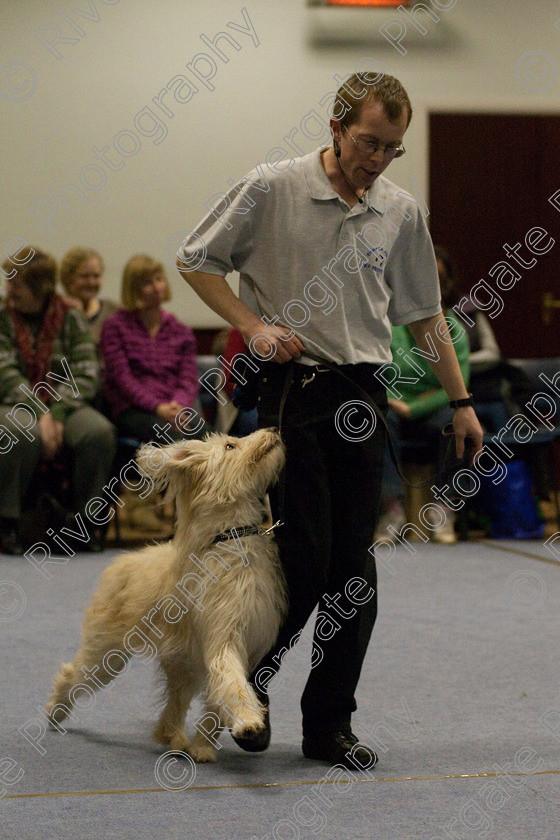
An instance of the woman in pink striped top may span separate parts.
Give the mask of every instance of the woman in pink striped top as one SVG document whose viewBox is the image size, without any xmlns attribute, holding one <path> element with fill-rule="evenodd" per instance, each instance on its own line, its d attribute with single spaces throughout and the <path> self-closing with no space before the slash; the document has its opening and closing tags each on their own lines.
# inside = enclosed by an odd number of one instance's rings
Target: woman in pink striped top
<svg viewBox="0 0 560 840">
<path fill-rule="evenodd" d="M 196 341 L 192 330 L 170 313 L 162 309 L 162 304 L 171 298 L 169 285 L 162 265 L 147 255 L 137 255 L 129 260 L 124 270 L 121 295 L 123 307 L 103 323 L 100 346 L 105 362 L 104 393 L 108 408 L 121 436 L 131 437 L 141 441 L 180 439 L 202 435 L 206 425 L 195 407 L 199 390 Z"/>
</svg>

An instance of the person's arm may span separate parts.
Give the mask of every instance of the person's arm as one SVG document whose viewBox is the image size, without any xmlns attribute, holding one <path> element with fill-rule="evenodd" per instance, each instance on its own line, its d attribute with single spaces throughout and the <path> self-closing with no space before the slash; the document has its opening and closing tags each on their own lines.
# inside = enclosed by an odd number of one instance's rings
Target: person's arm
<svg viewBox="0 0 560 840">
<path fill-rule="evenodd" d="M 447 405 L 449 398 L 445 390 L 441 387 L 431 387 L 411 399 L 407 399 L 410 419 L 416 420 L 430 414 Z M 469 360 L 470 348 L 467 333 L 454 316 L 448 313 L 446 317 L 447 326 L 451 328 L 454 339 L 454 348 L 463 381 L 468 387 L 470 376 L 470 364 Z M 436 347 L 439 348 L 442 342 L 441 336 Z"/>
<path fill-rule="evenodd" d="M 182 276 L 201 299 L 217 314 L 229 323 L 241 333 L 246 343 L 256 355 L 262 358 L 282 363 L 298 357 L 305 349 L 302 343 L 292 331 L 284 327 L 267 325 L 244 304 L 237 297 L 223 276 L 199 271 L 189 271 L 185 269 L 184 264 L 177 260 L 177 267 Z M 275 355 L 270 357 L 271 347 L 275 348 Z"/>
<path fill-rule="evenodd" d="M 468 398 L 468 393 L 443 312 L 437 315 L 407 324 L 419 349 L 434 357 L 429 363 L 450 400 Z M 468 406 L 454 410 L 453 424 L 456 440 L 456 451 L 458 459 L 463 457 L 466 437 L 473 441 L 474 452 L 481 450 L 483 443 L 483 431 L 472 407 Z"/>
<path fill-rule="evenodd" d="M 483 313 L 477 311 L 474 315 L 480 347 L 470 355 L 471 370 L 480 370 L 498 363 L 501 357 L 501 354 L 493 331 L 489 321 Z"/>
</svg>

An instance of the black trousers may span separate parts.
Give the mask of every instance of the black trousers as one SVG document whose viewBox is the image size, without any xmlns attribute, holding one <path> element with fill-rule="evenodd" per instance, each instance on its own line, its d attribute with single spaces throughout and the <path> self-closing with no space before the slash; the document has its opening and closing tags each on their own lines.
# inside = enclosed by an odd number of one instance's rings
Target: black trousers
<svg viewBox="0 0 560 840">
<path fill-rule="evenodd" d="M 270 495 L 274 518 L 281 517 L 285 523 L 276 533 L 289 591 L 289 614 L 275 646 L 252 675 L 258 688 L 263 690 L 318 603 L 319 609 L 315 625 L 311 671 L 302 698 L 303 732 L 308 738 L 349 725 L 351 713 L 356 710 L 355 691 L 377 613 L 377 586 L 375 560 L 369 552 L 378 518 L 386 436 L 381 422 L 372 420 L 372 411 L 363 407 L 364 399 L 355 386 L 333 371 L 317 372 L 311 381 L 311 368 L 292 363 L 295 377 L 285 402 L 280 430 L 288 451 L 283 477 Z M 264 366 L 259 397 L 259 427 L 278 426 L 280 402 L 288 366 L 271 363 Z M 340 367 L 386 411 L 386 392 L 374 377 L 375 365 L 353 365 Z"/>
</svg>

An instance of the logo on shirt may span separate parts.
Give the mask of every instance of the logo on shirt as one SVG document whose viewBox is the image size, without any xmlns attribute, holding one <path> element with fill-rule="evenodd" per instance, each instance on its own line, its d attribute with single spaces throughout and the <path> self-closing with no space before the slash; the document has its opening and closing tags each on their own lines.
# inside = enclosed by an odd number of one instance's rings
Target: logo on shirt
<svg viewBox="0 0 560 840">
<path fill-rule="evenodd" d="M 385 266 L 386 260 L 388 255 L 386 250 L 380 246 L 376 246 L 367 252 L 368 260 L 363 265 L 363 267 L 373 269 L 376 273 L 382 274 Z"/>
</svg>

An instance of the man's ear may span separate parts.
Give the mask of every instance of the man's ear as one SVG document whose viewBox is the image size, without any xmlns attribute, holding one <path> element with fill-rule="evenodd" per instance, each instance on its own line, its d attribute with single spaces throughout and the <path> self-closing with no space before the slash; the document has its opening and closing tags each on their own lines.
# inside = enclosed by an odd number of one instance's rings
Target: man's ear
<svg viewBox="0 0 560 840">
<path fill-rule="evenodd" d="M 340 121 L 331 118 L 329 122 L 330 128 L 330 133 L 332 138 L 334 142 L 340 143 L 341 136 L 342 132 L 341 125 Z"/>
</svg>

